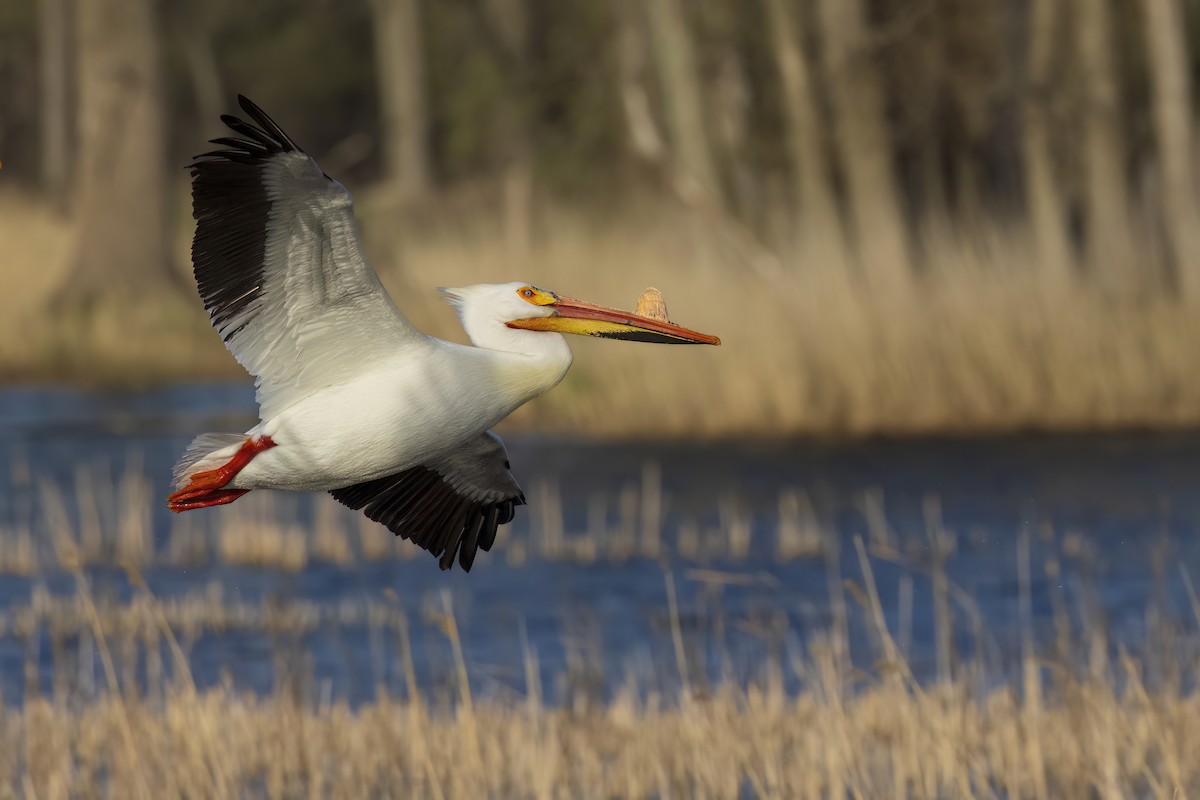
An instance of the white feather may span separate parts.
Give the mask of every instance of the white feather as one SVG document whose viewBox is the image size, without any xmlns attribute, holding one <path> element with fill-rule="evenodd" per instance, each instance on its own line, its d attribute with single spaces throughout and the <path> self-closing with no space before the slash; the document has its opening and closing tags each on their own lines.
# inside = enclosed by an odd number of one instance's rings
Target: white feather
<svg viewBox="0 0 1200 800">
<path fill-rule="evenodd" d="M 184 487 L 195 473 L 219 467 L 231 459 L 246 439 L 246 434 L 228 433 L 202 433 L 193 439 L 173 469 L 172 484 L 176 489 Z"/>
<path fill-rule="evenodd" d="M 263 178 L 271 204 L 260 298 L 221 328 L 228 336 L 227 347 L 255 378 L 261 418 L 266 420 L 301 399 L 328 386 L 351 379 L 373 363 L 381 361 L 403 345 L 423 338 L 398 311 L 365 257 L 359 237 L 350 194 L 340 184 L 327 178 L 312 159 L 299 151 L 277 155 L 264 169 Z"/>
</svg>

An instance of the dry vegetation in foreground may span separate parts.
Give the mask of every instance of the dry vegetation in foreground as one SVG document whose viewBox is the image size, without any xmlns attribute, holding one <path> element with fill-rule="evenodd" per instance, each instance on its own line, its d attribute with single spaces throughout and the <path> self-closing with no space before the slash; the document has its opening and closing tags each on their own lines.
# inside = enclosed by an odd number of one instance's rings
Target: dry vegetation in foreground
<svg viewBox="0 0 1200 800">
<path fill-rule="evenodd" d="M 654 204 L 631 210 L 619 221 L 554 208 L 541 209 L 532 248 L 511 247 L 488 206 L 447 212 L 398 236 L 396 219 L 368 196 L 359 204 L 374 261 L 402 308 L 426 331 L 462 340 L 461 330 L 432 287 L 520 278 L 567 294 L 627 306 L 647 283 L 661 288 L 677 321 L 722 336 L 723 348 L 654 348 L 576 340 L 577 364 L 562 386 L 517 414 L 516 425 L 589 430 L 598 434 L 713 435 L 779 431 L 839 433 L 1067 429 L 1200 424 L 1200 378 L 1193 357 L 1200 349 L 1200 314 L 1146 282 L 1147 262 L 1110 276 L 1105 289 L 1058 275 L 1034 262 L 1022 231 L 987 228 L 971 236 L 932 230 L 925 235 L 919 275 L 904 286 L 872 286 L 855 277 L 853 269 L 811 248 L 780 259 L 718 223 Z M 100 309 L 90 323 L 44 310 L 69 253 L 71 230 L 30 197 L 0 193 L 0 378 L 135 383 L 240 376 L 190 294 L 140 308 Z M 186 264 L 186 233 L 176 243 L 181 276 Z"/>
<path fill-rule="evenodd" d="M 864 589 L 854 594 L 875 626 L 877 668 L 870 676 L 847 666 L 848 643 L 835 633 L 812 638 L 806 647 L 784 645 L 756 682 L 707 686 L 680 665 L 677 694 L 648 694 L 629 684 L 609 702 L 543 703 L 535 650 L 526 648 L 524 696 L 473 696 L 449 599 L 439 623 L 454 653 L 453 698 L 439 700 L 416 686 L 406 619 L 394 604 L 372 605 L 368 623 L 396 636 L 406 686 L 398 697 L 379 687 L 374 700 L 358 707 L 323 699 L 285 677 L 269 697 L 223 687 L 198 691 L 177 636 L 180 600 L 164 605 L 143 588 L 126 607 L 96 604 L 81 572 L 76 595 L 57 602 L 35 591 L 25 630 L 4 632 L 32 642 L 47 628 L 55 645 L 54 689 L 48 697 L 29 689 L 23 705 L 0 705 L 0 796 L 49 798 L 392 797 L 701 797 L 828 798 L 832 797 L 1183 798 L 1200 794 L 1200 696 L 1194 692 L 1197 664 L 1177 657 L 1158 678 L 1128 655 L 1109 660 L 1102 626 L 1084 629 L 1068 649 L 1092 655 L 1085 668 L 1068 657 L 1039 657 L 1026 630 L 1021 680 L 998 684 L 981 663 L 966 663 L 932 686 L 915 681 L 884 621 L 864 546 L 857 543 Z M 99 653 L 101 686 L 80 692 L 75 684 L 90 668 L 92 653 Z M 287 629 L 286 614 L 259 618 L 265 636 Z M 64 634 L 79 636 L 79 656 L 59 662 Z M 27 648 L 26 685 L 38 686 L 37 648 Z M 789 696 L 781 686 L 786 670 L 801 678 L 803 689 Z M 679 616 L 669 602 L 677 657 L 682 653 Z M 135 679 L 138 663 L 145 663 L 146 680 Z"/>
<path fill-rule="evenodd" d="M 1183 629 L 1160 609 L 1147 614 L 1146 662 L 1111 647 L 1087 586 L 1062 589 L 1055 602 L 1056 640 L 1039 653 L 1030 630 L 1030 535 L 1018 539 L 1023 618 L 1020 669 L 997 662 L 994 642 L 972 601 L 943 572 L 955 542 L 940 525 L 936 500 L 928 500 L 924 567 L 932 580 L 938 681 L 917 681 L 904 656 L 911 629 L 889 630 L 871 570 L 871 557 L 902 561 L 905 545 L 888 529 L 877 494 L 861 498 L 869 537 L 855 541 L 858 568 L 852 580 L 833 579 L 832 626 L 802 643 L 786 627 L 747 620 L 773 654 L 750 680 L 711 680 L 700 641 L 710 633 L 681 625 L 669 576 L 663 617 L 670 622 L 654 652 L 675 654 L 651 670 L 668 681 L 650 686 L 628 683 L 609 700 L 596 695 L 594 664 L 578 663 L 588 681 L 561 676 L 569 693 L 563 705 L 545 703 L 535 646 L 525 647 L 524 680 L 492 692 L 474 691 L 452 607 L 422 602 L 436 639 L 445 634 L 455 667 L 435 686 L 417 685 L 409 621 L 395 596 L 321 603 L 304 598 L 246 602 L 221 592 L 219 584 L 160 601 L 143 584 L 137 566 L 177 562 L 200 541 L 176 530 L 163 553 L 153 550 L 143 477 L 134 471 L 117 480 L 118 512 L 95 502 L 98 477 L 81 471 L 73 504 L 43 483 L 39 527 L 5 530 L 0 553 L 33 552 L 28 571 L 73 571 L 77 591 L 55 596 L 35 582 L 29 601 L 0 610 L 0 638 L 24 651 L 24 698 L 0 701 L 0 798 L 365 797 L 832 797 L 1181 798 L 1200 796 L 1200 665 Z M 523 546 L 507 541 L 498 556 L 510 561 L 519 546 L 542 558 L 691 557 L 654 522 L 663 502 L 655 469 L 646 467 L 639 490 L 627 496 L 619 527 L 566 536 L 555 518 L 555 493 L 542 486 L 531 510 L 537 526 Z M 351 707 L 306 678 L 289 643 L 328 628 L 364 629 L 396 657 L 396 686 L 380 680 L 367 703 Z M 339 551 L 329 518 L 309 530 L 289 525 L 278 508 L 247 506 L 220 524 L 264 565 L 299 567 L 325 550 L 367 559 L 366 541 L 396 542 L 376 535 Z M 234 631 L 272 643 L 276 691 L 265 696 L 232 687 L 197 688 L 189 656 L 208 639 Z M 781 496 L 776 559 L 794 558 L 809 541 L 835 577 L 854 571 L 813 518 L 802 494 Z M 719 530 L 698 536 L 722 560 L 747 552 L 749 529 L 730 511 Z M 122 564 L 138 588 L 128 600 L 91 589 L 86 564 Z M 849 665 L 848 615 L 871 630 L 872 653 L 855 652 L 855 663 L 875 663 L 869 674 Z M 955 661 L 954 616 L 966 621 L 978 655 Z M 1063 559 L 1088 558 L 1089 547 L 1067 537 L 1059 544 Z M 698 569 L 681 577 L 702 582 L 749 577 Z M 245 552 L 218 549 L 203 557 L 242 564 Z M 282 556 L 299 541 L 309 543 L 296 564 Z M 1200 601 L 1190 611 L 1200 624 Z"/>
<path fill-rule="evenodd" d="M 663 708 L 626 698 L 585 713 L 482 701 L 451 714 L 430 713 L 421 703 L 384 700 L 353 710 L 343 705 L 306 705 L 284 697 L 258 698 L 226 691 L 172 691 L 159 704 L 109 693 L 97 702 L 76 708 L 41 698 L 5 712 L 0 733 L 0 787 L 24 797 L 324 797 L 329 798 L 632 797 L 826 798 L 830 797 L 1183 798 L 1200 793 L 1200 699 L 1145 691 L 1132 664 L 1129 688 L 1119 695 L 1107 683 L 1069 682 L 1055 701 L 1002 688 L 980 699 L 958 685 L 914 693 L 898 682 L 880 682 L 844 700 L 823 695 L 838 686 L 823 686 L 791 699 L 771 690 L 729 691 Z"/>
<path fill-rule="evenodd" d="M 104 466 L 79 465 L 70 484 L 32 475 L 20 461 L 14 463 L 15 484 L 1 488 L 15 499 L 8 519 L 0 522 L 0 574 L 33 575 L 70 566 L 128 565 L 143 568 L 168 565 L 184 568 L 216 563 L 299 570 L 313 563 L 343 564 L 425 557 L 422 550 L 322 494 L 258 492 L 208 515 L 171 515 L 165 536 L 156 536 L 151 510 L 163 501 L 153 493 L 154 482 L 135 463 L 116 476 Z M 664 513 L 670 498 L 663 492 L 660 466 L 650 460 L 642 465 L 640 481 L 627 483 L 617 494 L 595 492 L 589 499 L 586 529 L 568 529 L 564 519 L 564 505 L 558 484 L 548 479 L 533 480 L 528 487 L 528 528 L 508 526 L 490 553 L 479 553 L 480 565 L 499 560 L 515 568 L 529 561 L 620 562 L 635 558 L 660 560 L 675 557 L 689 562 L 744 561 L 759 543 L 753 539 L 751 514 L 732 490 L 715 501 L 720 524 L 707 526 L 693 520 L 667 526 Z M 807 493 L 796 488 L 780 492 L 776 527 L 769 543 L 778 561 L 819 556 L 828 546 Z M 884 521 L 882 493 L 870 491 L 858 498 L 871 530 L 872 545 L 898 547 Z M 310 506 L 311 516 L 300 515 L 300 505 Z"/>
</svg>

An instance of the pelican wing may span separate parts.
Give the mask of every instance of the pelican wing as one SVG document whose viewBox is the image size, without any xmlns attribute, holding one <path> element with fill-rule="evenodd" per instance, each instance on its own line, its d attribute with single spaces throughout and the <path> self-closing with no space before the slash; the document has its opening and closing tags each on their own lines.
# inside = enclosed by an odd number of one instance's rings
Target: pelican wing
<svg viewBox="0 0 1200 800">
<path fill-rule="evenodd" d="M 451 569 L 456 557 L 464 570 L 470 571 L 478 549 L 491 550 L 498 526 L 512 521 L 516 506 L 525 504 L 523 492 L 509 471 L 507 452 L 500 438 L 490 432 L 484 433 L 443 457 L 389 476 L 330 491 L 331 495 L 341 503 L 364 514 L 403 538 L 411 540 L 437 557 L 442 570 Z"/>
<path fill-rule="evenodd" d="M 352 197 L 342 185 L 328 177 L 261 109 L 241 95 L 238 101 L 252 123 L 225 114 L 221 120 L 242 138 L 220 138 L 212 141 L 223 148 L 196 157 L 189 167 L 192 177 L 193 213 L 197 226 L 192 248 L 194 272 L 201 297 L 214 325 L 237 360 L 255 377 L 261 417 L 265 419 L 319 389 L 343 382 L 369 368 L 370 364 L 420 336 L 397 309 L 364 256 L 354 217 Z"/>
</svg>

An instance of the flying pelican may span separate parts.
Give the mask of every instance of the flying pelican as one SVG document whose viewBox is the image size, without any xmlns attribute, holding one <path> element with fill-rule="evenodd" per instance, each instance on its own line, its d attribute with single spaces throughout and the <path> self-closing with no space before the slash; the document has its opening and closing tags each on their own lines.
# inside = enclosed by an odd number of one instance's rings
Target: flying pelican
<svg viewBox="0 0 1200 800">
<path fill-rule="evenodd" d="M 560 383 L 573 358 L 562 332 L 643 342 L 719 345 L 720 339 L 672 324 L 661 314 L 643 316 L 574 300 L 521 281 L 444 289 L 474 347 L 422 335 L 400 313 L 366 259 L 356 226 L 351 196 L 255 104 L 239 94 L 239 104 L 252 122 L 224 114 L 221 121 L 240 136 L 211 140 L 222 148 L 197 156 L 189 166 L 196 228 L 192 249 L 194 275 L 209 318 L 236 360 L 254 376 L 261 421 L 244 434 L 204 433 L 194 439 L 175 467 L 168 509 L 178 512 L 229 503 L 256 488 L 325 492 L 439 557 L 442 570 L 456 561 L 469 572 L 478 549 L 490 550 L 499 525 L 510 522 L 525 496 L 511 474 L 505 446 L 489 429 L 523 404 Z"/>
</svg>

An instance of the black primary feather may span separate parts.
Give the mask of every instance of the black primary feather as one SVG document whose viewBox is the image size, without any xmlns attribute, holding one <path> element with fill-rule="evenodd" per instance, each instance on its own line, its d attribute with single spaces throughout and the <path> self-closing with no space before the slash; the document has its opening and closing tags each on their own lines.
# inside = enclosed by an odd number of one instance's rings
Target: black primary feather
<svg viewBox="0 0 1200 800">
<path fill-rule="evenodd" d="M 395 534 L 412 541 L 438 558 L 442 570 L 450 569 L 456 559 L 465 571 L 470 572 L 478 550 L 490 550 L 494 543 L 499 525 L 511 522 L 515 515 L 515 507 L 526 502 L 523 494 L 494 501 L 481 501 L 461 494 L 434 469 L 418 466 L 393 475 L 330 491 L 337 501 L 355 510 L 361 510 L 370 519 L 384 525 Z"/>
<path fill-rule="evenodd" d="M 200 295 L 214 325 L 227 342 L 249 319 L 230 329 L 228 323 L 246 312 L 261 297 L 268 226 L 272 204 L 263 180 L 264 169 L 281 153 L 304 153 L 288 135 L 255 104 L 239 94 L 238 103 L 254 124 L 223 114 L 222 121 L 242 138 L 220 137 L 211 142 L 224 148 L 197 155 L 188 167 L 192 177 L 193 216 L 197 223 L 192 249 L 194 273 Z"/>
</svg>

